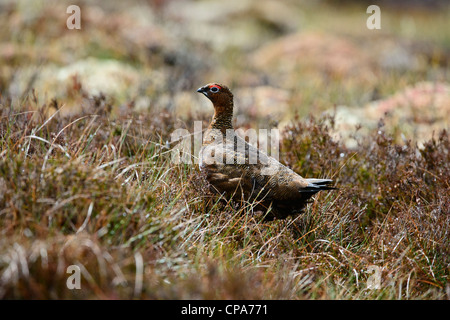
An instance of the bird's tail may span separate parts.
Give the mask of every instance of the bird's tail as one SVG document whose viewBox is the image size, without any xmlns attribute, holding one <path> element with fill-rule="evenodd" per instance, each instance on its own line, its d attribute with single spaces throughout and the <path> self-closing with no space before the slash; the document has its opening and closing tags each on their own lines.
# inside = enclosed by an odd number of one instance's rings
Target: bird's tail
<svg viewBox="0 0 450 320">
<path fill-rule="evenodd" d="M 333 182 L 333 180 L 329 179 L 316 179 L 312 178 L 310 179 L 306 179 L 309 183 L 309 185 L 301 190 L 303 192 L 317 192 L 323 190 L 330 190 L 337 189 L 336 187 L 332 186 Z"/>
</svg>

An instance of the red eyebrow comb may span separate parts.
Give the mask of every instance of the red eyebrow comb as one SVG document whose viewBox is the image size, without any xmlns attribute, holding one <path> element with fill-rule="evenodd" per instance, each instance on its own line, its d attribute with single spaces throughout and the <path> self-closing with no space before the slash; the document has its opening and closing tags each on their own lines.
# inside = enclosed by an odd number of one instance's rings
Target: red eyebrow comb
<svg viewBox="0 0 450 320">
<path fill-rule="evenodd" d="M 219 89 L 223 89 L 218 85 L 213 85 L 209 86 L 209 88 L 213 88 L 214 87 Z"/>
</svg>

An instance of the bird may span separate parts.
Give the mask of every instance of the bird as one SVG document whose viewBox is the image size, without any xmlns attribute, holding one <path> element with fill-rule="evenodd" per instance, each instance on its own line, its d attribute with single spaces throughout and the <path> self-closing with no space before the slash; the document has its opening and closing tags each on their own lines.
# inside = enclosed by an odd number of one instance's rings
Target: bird
<svg viewBox="0 0 450 320">
<path fill-rule="evenodd" d="M 214 114 L 210 123 L 203 136 L 202 146 L 199 153 L 199 170 L 204 173 L 212 190 L 223 195 L 225 199 L 229 198 L 238 201 L 245 201 L 253 203 L 255 211 L 260 211 L 264 213 L 264 220 L 269 221 L 276 219 L 283 219 L 303 213 L 307 204 L 313 195 L 320 191 L 336 189 L 333 185 L 333 180 L 327 179 L 304 178 L 274 158 L 250 144 L 236 133 L 232 124 L 234 104 L 233 94 L 227 86 L 219 83 L 210 83 L 200 87 L 197 91 L 205 96 L 212 102 L 214 109 Z"/>
</svg>

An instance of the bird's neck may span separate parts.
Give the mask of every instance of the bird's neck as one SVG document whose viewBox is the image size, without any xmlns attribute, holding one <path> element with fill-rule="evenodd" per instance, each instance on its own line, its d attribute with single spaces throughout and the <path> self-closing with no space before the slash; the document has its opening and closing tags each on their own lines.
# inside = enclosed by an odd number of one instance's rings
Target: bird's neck
<svg viewBox="0 0 450 320">
<path fill-rule="evenodd" d="M 226 130 L 229 129 L 233 129 L 232 121 L 233 115 L 233 102 L 231 101 L 226 104 L 222 105 L 215 105 L 214 108 L 215 110 L 214 115 L 210 124 L 209 129 L 216 129 L 220 130 L 223 134 L 226 134 Z"/>
</svg>

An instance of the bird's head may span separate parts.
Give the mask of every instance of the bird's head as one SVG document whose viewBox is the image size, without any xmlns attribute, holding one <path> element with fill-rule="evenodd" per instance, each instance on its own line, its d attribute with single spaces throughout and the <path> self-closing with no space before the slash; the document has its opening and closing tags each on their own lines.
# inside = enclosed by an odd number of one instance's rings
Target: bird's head
<svg viewBox="0 0 450 320">
<path fill-rule="evenodd" d="M 215 83 L 210 83 L 198 89 L 197 92 L 204 94 L 213 104 L 215 108 L 218 107 L 225 107 L 232 106 L 233 99 L 233 95 L 229 89 L 224 85 L 219 84 Z"/>
</svg>

